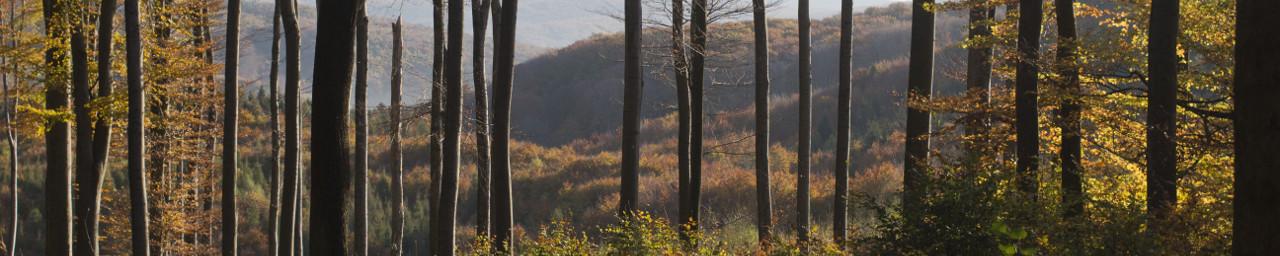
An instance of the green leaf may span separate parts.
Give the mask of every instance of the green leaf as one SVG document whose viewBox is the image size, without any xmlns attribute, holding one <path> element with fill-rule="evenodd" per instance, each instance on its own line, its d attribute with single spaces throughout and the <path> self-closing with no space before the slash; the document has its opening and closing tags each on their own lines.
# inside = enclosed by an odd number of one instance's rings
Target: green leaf
<svg viewBox="0 0 1280 256">
<path fill-rule="evenodd" d="M 1016 245 L 1010 244 L 1001 244 L 999 245 L 998 246 L 999 250 L 1001 251 L 1003 255 L 1010 256 L 1017 255 L 1015 254 L 1019 251 Z"/>
<path fill-rule="evenodd" d="M 1025 239 L 1028 235 L 1028 232 L 1024 230 L 1020 229 L 1015 229 L 1008 233 L 1011 239 L 1017 240 L 1021 240 Z"/>
<path fill-rule="evenodd" d="M 1021 251 L 1022 255 L 1037 255 L 1039 250 L 1033 247 L 1028 247 L 1026 248 L 1021 248 L 1020 253 Z"/>
</svg>

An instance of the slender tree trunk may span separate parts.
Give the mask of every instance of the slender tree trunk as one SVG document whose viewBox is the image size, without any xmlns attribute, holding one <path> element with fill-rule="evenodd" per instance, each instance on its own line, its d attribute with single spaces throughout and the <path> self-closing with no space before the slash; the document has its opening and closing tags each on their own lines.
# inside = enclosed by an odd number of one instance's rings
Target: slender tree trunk
<svg viewBox="0 0 1280 256">
<path fill-rule="evenodd" d="M 810 186 L 809 182 L 811 151 L 811 140 L 812 94 L 811 90 L 812 76 L 812 67 L 811 24 L 809 12 L 810 5 L 809 0 L 800 0 L 798 14 L 799 26 L 799 102 L 800 106 L 799 121 L 799 140 L 797 144 L 798 159 L 797 168 L 797 189 L 796 194 L 797 216 L 796 234 L 800 242 L 807 242 L 809 238 L 811 209 L 810 202 Z"/>
<path fill-rule="evenodd" d="M 931 112 L 920 107 L 909 105 L 907 113 L 905 152 L 906 156 L 903 176 L 904 188 L 903 203 L 906 219 L 910 224 L 919 221 L 917 211 L 925 190 L 922 180 L 929 165 L 931 120 Z M 915 102 L 931 99 L 933 86 L 933 75 L 934 13 L 925 6 L 934 4 L 933 0 L 913 0 L 910 58 L 908 84 L 908 102 Z"/>
<path fill-rule="evenodd" d="M 89 103 L 93 100 L 93 94 L 90 88 L 88 65 L 87 46 L 85 35 L 85 21 L 88 11 L 82 7 L 73 5 L 70 12 L 71 39 L 69 44 L 71 52 L 73 95 L 73 111 L 75 115 L 75 181 L 77 189 L 72 189 L 77 192 L 73 206 L 75 210 L 73 233 L 75 242 L 73 252 L 77 255 L 97 255 L 95 232 L 90 222 L 97 222 L 97 215 L 92 215 L 97 207 L 93 203 L 101 184 L 99 180 L 102 176 L 94 166 L 93 121 L 89 107 Z"/>
<path fill-rule="evenodd" d="M 298 202 L 300 182 L 299 167 L 300 160 L 299 149 L 299 121 L 300 45 L 300 36 L 294 2 L 290 0 L 277 0 L 276 5 L 279 10 L 285 36 L 285 102 L 284 109 L 285 140 L 284 169 L 280 202 L 282 201 L 279 226 L 279 255 L 286 256 L 294 256 L 294 245 L 296 240 L 295 229 L 299 226 L 297 217 L 301 206 Z"/>
<path fill-rule="evenodd" d="M 19 163 L 18 131 L 13 127 L 18 99 L 10 94 L 10 75 L 6 72 L 3 87 L 4 97 L 0 101 L 0 105 L 4 106 L 3 112 L 6 129 L 5 137 L 9 152 L 8 157 L 10 161 L 7 166 L 10 173 L 10 196 L 9 200 L 11 204 L 9 213 L 10 217 L 8 231 L 3 241 L 7 246 L 7 250 L 3 255 L 16 256 L 17 236 L 19 224 L 18 196 L 19 192 L 18 183 L 19 176 L 18 171 Z M 9 1 L 8 23 L 16 26 L 16 9 L 20 6 L 19 1 Z M 20 87 L 20 78 L 15 74 L 12 78 L 12 84 L 15 89 Z M 10 47 L 16 48 L 16 31 L 8 42 Z M 18 70 L 17 61 L 6 59 L 12 66 L 13 70 Z"/>
<path fill-rule="evenodd" d="M 691 242 L 688 228 L 692 226 L 690 213 L 698 206 L 688 201 L 690 189 L 689 185 L 690 163 L 689 149 L 690 119 L 688 61 L 686 54 L 686 43 L 684 33 L 684 0 L 672 0 L 671 15 L 672 21 L 671 25 L 672 41 L 672 64 L 677 94 L 678 122 L 677 146 L 678 156 L 678 222 L 680 226 L 678 228 L 680 239 L 686 243 L 686 249 L 691 249 L 692 245 L 687 243 Z"/>
<path fill-rule="evenodd" d="M 1038 190 L 1038 182 L 1036 178 L 1036 173 L 1039 167 L 1039 133 L 1038 92 L 1037 92 L 1039 68 L 1036 62 L 1039 58 L 1040 36 L 1043 15 L 1042 8 L 1043 0 L 1020 1 L 1017 47 L 1019 51 L 1015 85 L 1015 122 L 1017 153 L 1016 169 L 1018 174 L 1017 187 L 1027 196 L 1034 199 Z"/>
<path fill-rule="evenodd" d="M 493 0 L 494 12 L 495 51 L 494 68 L 494 121 L 493 138 L 495 143 L 491 149 L 492 162 L 492 189 L 493 187 L 491 230 L 495 247 L 502 253 L 515 253 L 515 241 L 512 236 L 513 222 L 510 163 L 510 123 L 511 101 L 514 73 L 515 32 L 518 12 L 518 0 Z"/>
<path fill-rule="evenodd" d="M 1280 193 L 1280 157 L 1276 156 L 1280 149 L 1280 126 L 1276 125 L 1280 117 L 1280 101 L 1275 100 L 1280 94 L 1280 60 L 1280 51 L 1275 51 L 1275 46 L 1280 44 L 1280 34 L 1274 33 L 1274 24 L 1280 24 L 1280 2 L 1263 0 L 1239 0 L 1236 7 L 1238 11 L 1236 25 L 1237 41 L 1235 55 L 1235 116 L 1234 120 L 1235 150 L 1234 216 L 1233 231 L 1233 254 L 1238 255 L 1264 255 L 1280 251 L 1280 243 L 1276 243 L 1276 238 L 1280 236 L 1280 207 L 1275 196 Z"/>
<path fill-rule="evenodd" d="M 1177 205 L 1177 158 L 1176 154 L 1177 126 L 1176 104 L 1178 87 L 1177 68 L 1179 61 L 1177 53 L 1177 37 L 1179 33 L 1179 0 L 1153 0 L 1152 4 L 1149 36 L 1148 53 L 1149 83 L 1147 139 L 1148 187 L 1147 196 L 1149 214 L 1158 219 L 1163 219 L 1169 215 Z"/>
<path fill-rule="evenodd" d="M 100 216 L 101 208 L 101 187 L 108 169 L 107 162 L 110 148 L 111 132 L 111 119 L 109 115 L 103 115 L 98 117 L 94 125 L 93 148 L 93 162 L 92 167 L 97 175 L 95 186 L 88 199 L 92 200 L 89 215 L 94 217 L 87 222 L 93 250 L 99 253 L 99 222 L 97 216 Z M 99 88 L 98 97 L 110 97 L 113 92 L 111 74 L 111 60 L 110 55 L 112 47 L 113 31 L 113 19 L 115 15 L 116 0 L 103 0 L 99 7 L 97 48 L 98 84 Z"/>
<path fill-rule="evenodd" d="M 619 216 L 626 217 L 638 210 L 639 173 L 640 149 L 638 142 L 638 138 L 640 127 L 640 107 L 643 96 L 643 88 L 641 55 L 642 39 L 642 4 L 640 0 L 625 0 L 625 57 L 623 119 L 622 135 L 621 188 L 621 198 L 618 206 Z"/>
<path fill-rule="evenodd" d="M 757 221 L 757 229 L 759 241 L 767 248 L 772 239 L 772 203 L 770 194 L 769 155 L 769 139 L 770 135 L 769 110 L 770 84 L 768 59 L 768 33 L 766 11 L 767 7 L 765 0 L 753 0 L 753 19 L 755 47 L 755 81 L 756 85 L 755 96 L 755 150 Z"/>
<path fill-rule="evenodd" d="M 434 255 L 455 255 L 455 233 L 458 186 L 458 175 L 460 164 L 460 151 L 462 104 L 462 52 L 464 17 L 464 0 L 450 0 L 448 7 L 448 39 L 448 45 L 446 49 L 444 75 L 446 85 L 444 126 L 443 163 L 440 194 L 439 214 L 435 216 L 436 246 L 434 250 Z"/>
<path fill-rule="evenodd" d="M 128 101 L 128 126 L 127 130 L 128 144 L 128 162 L 131 215 L 132 254 L 136 255 L 145 256 L 150 254 L 148 219 L 147 177 L 146 170 L 145 120 L 146 102 L 145 88 L 143 86 L 142 43 L 139 8 L 139 0 L 125 0 Z"/>
<path fill-rule="evenodd" d="M 280 198 L 281 188 L 280 152 L 279 95 L 279 47 L 281 23 L 280 9 L 277 5 L 273 4 L 274 9 L 273 14 L 271 57 L 269 87 L 270 85 L 269 101 L 271 140 L 271 154 L 269 167 L 270 183 L 270 198 L 268 214 L 269 222 L 268 232 L 269 240 L 268 255 L 278 255 L 280 251 L 280 216 L 281 202 Z"/>
<path fill-rule="evenodd" d="M 485 74 L 485 40 L 487 21 L 489 16 L 491 0 L 472 0 L 473 44 L 473 64 L 474 92 L 476 99 L 475 117 L 476 121 L 475 129 L 477 164 L 477 177 L 476 181 L 477 193 L 476 234 L 482 236 L 489 234 L 490 202 L 490 188 L 491 184 L 490 177 L 490 154 L 489 150 L 490 144 L 489 131 L 490 131 L 487 84 Z"/>
<path fill-rule="evenodd" d="M 445 30 L 444 11 L 446 7 L 445 0 L 433 0 L 433 27 L 432 80 L 430 108 L 429 162 L 430 180 L 428 195 L 430 205 L 428 218 L 431 224 L 434 224 L 435 218 L 439 215 L 440 187 L 442 164 L 443 122 L 445 94 L 445 85 L 443 75 L 445 66 L 444 59 L 447 40 Z M 428 224 L 428 229 L 434 231 L 434 227 Z M 429 232 L 429 236 L 436 235 Z"/>
<path fill-rule="evenodd" d="M 1059 156 L 1061 160 L 1062 172 L 1061 180 L 1063 193 L 1062 197 L 1063 213 L 1064 217 L 1074 217 L 1084 213 L 1084 199 L 1082 191 L 1081 140 L 1080 109 L 1079 94 L 1080 87 L 1077 48 L 1077 43 L 1074 6 L 1074 0 L 1055 0 L 1055 9 L 1057 18 L 1058 34 L 1057 58 L 1059 67 L 1060 85 L 1067 94 L 1060 113 L 1062 134 L 1061 138 L 1062 144 Z"/>
<path fill-rule="evenodd" d="M 401 256 L 404 252 L 404 221 L 405 217 L 403 171 L 403 163 L 401 147 L 401 98 L 403 49 L 401 20 L 397 19 L 393 26 L 393 50 L 391 79 L 390 138 L 391 144 L 390 148 L 391 166 L 391 197 L 392 216 L 391 225 L 392 239 L 391 244 L 392 256 Z"/>
<path fill-rule="evenodd" d="M 836 160 L 834 172 L 836 181 L 835 187 L 832 225 L 833 239 L 836 244 L 843 246 L 847 238 L 847 215 L 848 207 L 850 156 L 851 114 L 852 80 L 853 26 L 853 0 L 842 0 L 841 10 L 840 55 L 838 77 L 839 81 L 837 111 L 837 121 Z"/>
<path fill-rule="evenodd" d="M 356 34 L 356 52 L 357 56 L 354 104 L 353 108 L 355 121 L 356 147 L 354 159 L 354 167 L 355 207 L 353 216 L 355 224 L 355 243 L 354 247 L 355 255 L 363 256 L 368 254 L 368 199 L 369 195 L 368 188 L 368 157 L 369 153 L 368 146 L 368 113 L 366 100 L 368 87 L 368 19 L 366 10 L 362 9 L 358 15 Z"/>
<path fill-rule="evenodd" d="M 689 75 L 689 118 L 690 122 L 689 133 L 689 152 L 688 197 L 685 202 L 690 206 L 687 218 L 691 226 L 685 228 L 694 231 L 699 230 L 700 220 L 701 176 L 703 148 L 703 100 L 705 73 L 705 60 L 707 45 L 707 0 L 691 0 L 692 5 L 690 9 L 691 14 L 690 39 L 692 44 L 689 49 L 690 58 Z"/>
<path fill-rule="evenodd" d="M 227 0 L 227 27 L 225 48 L 224 83 L 224 93 L 223 150 L 222 167 L 223 171 L 222 192 L 222 255 L 227 256 L 237 255 L 238 225 L 236 193 L 238 154 L 237 150 L 238 140 L 238 109 L 239 103 L 238 74 L 239 30 L 240 0 Z"/>
<path fill-rule="evenodd" d="M 72 255 L 72 197 L 70 159 L 70 133 L 68 125 L 65 121 L 52 119 L 47 121 L 48 130 L 45 134 L 46 140 L 46 175 L 45 180 L 46 200 L 45 218 L 46 226 L 46 255 Z M 59 42 L 46 45 L 45 59 L 46 69 L 46 90 L 45 101 L 47 110 L 66 111 L 68 103 L 68 82 L 63 75 L 71 75 L 65 63 L 68 50 L 59 46 L 68 37 L 68 29 L 65 24 L 67 13 L 65 4 L 55 0 L 44 0 L 43 5 L 47 42 Z"/>
<path fill-rule="evenodd" d="M 325 0 L 316 3 L 321 7 L 317 13 L 316 53 L 314 70 L 311 158 L 311 189 L 310 226 L 312 240 L 309 246 L 313 255 L 342 255 L 347 253 L 346 226 L 343 215 L 346 211 L 346 193 L 350 187 L 349 178 L 351 166 L 350 144 L 347 131 L 351 91 L 352 73 L 355 66 L 355 47 L 357 24 L 361 18 L 359 13 L 364 10 L 364 0 Z"/>
<path fill-rule="evenodd" d="M 967 52 L 967 76 L 966 83 L 969 96 L 976 98 L 976 103 L 983 109 L 990 104 L 991 96 L 991 87 L 993 48 L 988 42 L 975 45 L 970 46 Z M 969 139 L 967 149 L 968 159 L 974 164 L 984 160 L 984 152 L 990 142 L 984 139 L 990 129 L 990 121 L 986 112 L 971 113 L 965 128 L 965 135 Z M 992 35 L 992 29 L 991 24 L 995 9 L 990 6 L 990 2 L 983 1 L 969 10 L 969 18 L 968 23 L 969 29 L 968 40 L 975 42 L 991 39 Z"/>
</svg>

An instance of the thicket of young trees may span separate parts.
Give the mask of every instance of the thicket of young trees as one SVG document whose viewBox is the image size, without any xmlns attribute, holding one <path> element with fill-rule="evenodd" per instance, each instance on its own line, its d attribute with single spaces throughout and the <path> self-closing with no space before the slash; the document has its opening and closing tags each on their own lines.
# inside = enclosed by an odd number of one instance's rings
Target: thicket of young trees
<svg viewBox="0 0 1280 256">
<path fill-rule="evenodd" d="M 239 94 L 240 1 L 124 0 L 120 17 L 116 1 L 8 0 L 0 28 L 0 76 L 9 179 L 3 250 L 8 254 L 84 255 L 257 254 L 283 255 L 476 254 L 592 255 L 597 254 L 726 254 L 745 250 L 775 254 L 1053 254 L 1264 254 L 1277 249 L 1280 220 L 1280 157 L 1280 103 L 1276 103 L 1280 33 L 1270 31 L 1280 4 L 1267 0 L 1034 1 L 913 1 L 901 106 L 905 121 L 890 146 L 852 144 L 854 102 L 868 99 L 855 94 L 855 77 L 879 75 L 873 70 L 854 68 L 857 30 L 852 0 L 841 3 L 838 37 L 836 124 L 814 124 L 813 29 L 807 0 L 800 0 L 794 47 L 775 47 L 779 20 L 767 18 L 777 1 L 685 0 L 659 1 L 668 31 L 646 28 L 647 1 L 626 0 L 623 9 L 621 127 L 618 142 L 548 149 L 513 141 L 511 119 L 515 88 L 518 0 L 434 0 L 432 45 L 404 45 L 401 21 L 392 22 L 391 106 L 368 110 L 370 25 L 364 1 L 318 1 L 313 79 L 301 78 L 302 40 L 297 2 L 276 0 L 272 18 L 270 87 L 256 94 Z M 739 36 L 750 51 L 752 109 L 707 119 L 705 91 L 717 84 L 708 71 L 713 29 L 752 32 Z M 549 196 L 575 189 L 609 196 L 594 198 L 615 223 L 585 232 L 559 219 L 521 237 L 516 221 L 520 196 L 512 187 L 536 186 Z M 706 167 L 753 169 L 754 177 L 732 179 L 738 199 L 751 198 L 752 228 L 729 230 L 723 218 L 704 221 L 702 212 L 717 212 L 701 196 Z M 673 150 L 646 143 L 641 133 L 665 130 L 661 121 L 642 120 L 648 72 L 670 73 L 677 97 Z M 889 162 L 891 196 L 850 193 L 850 176 L 876 174 L 852 170 L 852 154 L 892 147 L 903 149 L 901 159 Z M 430 100 L 417 106 L 402 103 L 404 48 L 432 48 Z M 655 178 L 674 178 L 675 200 L 678 220 L 667 221 L 648 211 Z M 465 6 L 472 6 L 474 126 L 465 124 Z M 958 45 L 938 45 L 935 17 L 967 14 L 967 34 Z M 572 179 L 615 174 L 592 186 L 534 184 L 550 164 Z M 647 71 L 646 33 L 670 33 L 661 57 L 670 70 Z M 780 50 L 796 51 L 798 77 L 771 77 L 770 59 Z M 797 79 L 797 113 L 779 113 L 776 79 Z M 774 115 L 797 114 L 795 145 L 774 141 Z M 812 130 L 836 129 L 833 152 L 815 158 Z M 488 19 L 493 18 L 492 80 L 487 80 L 484 41 Z M 675 151 L 675 175 L 662 175 L 662 157 L 647 150 Z M 752 13 L 750 22 L 710 25 L 723 17 Z M 816 193 L 831 201 L 830 211 L 816 211 L 810 202 Z M 812 166 L 832 166 L 831 178 L 812 179 Z M 595 156 L 576 156 L 577 148 L 614 147 Z M 830 232 L 814 228 L 813 215 L 829 216 Z M 283 103 L 278 96 L 279 52 L 283 50 Z M 965 49 L 962 60 L 935 61 L 953 49 Z M 793 185 L 794 201 L 775 196 L 779 186 Z M 390 211 L 390 226 L 369 220 L 380 214 L 373 209 Z M 476 210 L 459 210 L 463 198 L 476 198 Z M 756 241 L 745 246 L 725 241 L 749 235 Z M 737 141 L 706 132 L 710 129 L 742 136 Z M 947 91 L 941 81 L 962 81 L 959 90 Z M 19 201 L 40 203 L 39 209 L 19 209 Z M 127 140 L 112 141 L 113 131 L 124 129 Z M 475 232 L 456 229 L 474 219 Z M 779 221 L 780 211 L 796 217 L 792 222 Z M 794 174 L 794 184 L 772 178 Z M 406 159 L 428 168 L 406 168 Z M 371 185 L 387 183 L 387 193 Z M 786 233 L 776 223 L 793 224 Z"/>
</svg>

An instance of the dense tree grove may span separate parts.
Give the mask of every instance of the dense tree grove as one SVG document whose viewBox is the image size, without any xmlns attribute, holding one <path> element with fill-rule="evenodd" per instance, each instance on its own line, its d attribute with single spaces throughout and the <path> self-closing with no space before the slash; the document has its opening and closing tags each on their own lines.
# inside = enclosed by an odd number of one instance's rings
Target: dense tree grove
<svg viewBox="0 0 1280 256">
<path fill-rule="evenodd" d="M 1280 103 L 1278 2 L 1266 0 L 920 0 L 856 9 L 854 0 L 627 0 L 600 19 L 548 13 L 546 6 L 521 9 L 518 0 L 436 0 L 413 7 L 361 0 L 276 1 L 204 0 L 0 0 L 0 126 L 3 130 L 0 247 L 4 255 L 632 255 L 1265 255 L 1280 249 Z M 545 46 L 543 25 L 566 22 L 611 29 L 562 47 Z M 577 0 L 547 0 L 558 12 L 596 3 Z"/>
</svg>

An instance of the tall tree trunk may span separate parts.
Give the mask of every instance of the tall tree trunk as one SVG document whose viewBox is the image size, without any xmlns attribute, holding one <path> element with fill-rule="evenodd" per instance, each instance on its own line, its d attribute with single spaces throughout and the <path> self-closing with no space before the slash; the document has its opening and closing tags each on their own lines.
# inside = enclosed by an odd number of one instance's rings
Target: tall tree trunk
<svg viewBox="0 0 1280 256">
<path fill-rule="evenodd" d="M 300 162 L 299 147 L 299 121 L 300 45 L 300 36 L 294 0 L 276 0 L 276 6 L 279 10 L 285 36 L 285 103 L 284 107 L 285 139 L 284 170 L 280 202 L 282 201 L 279 226 L 279 256 L 293 256 L 295 251 L 294 245 L 296 240 L 295 229 L 299 226 L 297 217 L 301 206 L 298 202 L 300 182 L 299 167 Z"/>
<path fill-rule="evenodd" d="M 753 13 L 755 61 L 755 119 L 755 150 L 757 221 L 758 238 L 762 245 L 768 246 L 771 241 L 772 213 L 770 190 L 769 159 L 769 110 L 770 84 L 768 59 L 768 33 L 766 11 L 767 7 L 765 0 L 753 0 Z"/>
<path fill-rule="evenodd" d="M 4 105 L 3 112 L 6 129 L 5 136 L 9 162 L 7 167 L 10 174 L 10 204 L 8 233 L 4 238 L 3 242 L 8 246 L 6 251 L 3 255 L 16 256 L 17 238 L 17 232 L 19 224 L 18 196 L 19 192 L 18 183 L 19 152 L 17 130 L 13 127 L 18 99 L 10 94 L 10 85 L 9 74 L 5 73 L 3 99 L 0 99 L 0 105 Z M 16 10 L 20 1 L 9 1 L 8 23 L 16 25 Z M 16 31 L 8 41 L 10 47 L 17 48 Z M 12 78 L 12 84 L 15 89 L 20 87 L 20 78 L 15 74 Z M 6 59 L 12 66 L 13 70 L 18 70 L 17 61 Z"/>
<path fill-rule="evenodd" d="M 402 32 L 402 25 L 399 17 L 393 25 L 393 45 L 391 81 L 390 135 L 391 179 L 391 197 L 392 216 L 391 225 L 392 239 L 391 244 L 392 256 L 401 256 L 404 252 L 404 221 L 405 217 L 403 171 L 403 163 L 401 147 L 401 98 L 403 49 Z"/>
<path fill-rule="evenodd" d="M 46 172 L 45 185 L 46 195 L 45 204 L 46 228 L 45 249 L 47 255 L 72 255 L 72 197 L 70 159 L 70 132 L 67 122 L 51 118 L 47 123 L 48 130 L 45 134 L 46 140 Z M 56 111 L 66 111 L 68 103 L 68 90 L 69 81 L 65 80 L 70 73 L 66 64 L 68 50 L 59 46 L 67 39 L 68 31 L 66 25 L 67 7 L 61 2 L 54 0 L 44 0 L 43 7 L 47 40 L 45 56 L 46 72 L 46 109 Z"/>
<path fill-rule="evenodd" d="M 850 156 L 852 78 L 853 28 L 853 0 L 842 0 L 841 8 L 840 39 L 840 55 L 838 77 L 839 81 L 837 111 L 837 130 L 835 165 L 834 174 L 836 181 L 833 199 L 834 210 L 832 222 L 833 240 L 839 245 L 844 245 L 847 238 L 847 215 L 848 207 Z"/>
<path fill-rule="evenodd" d="M 639 176 L 640 148 L 638 142 L 638 138 L 640 127 L 640 107 L 643 96 L 643 88 L 641 55 L 642 39 L 642 5 L 640 0 L 625 0 L 625 54 L 623 120 L 622 132 L 621 195 L 618 207 L 619 216 L 626 217 L 638 210 Z"/>
<path fill-rule="evenodd" d="M 1275 46 L 1280 44 L 1280 34 L 1274 33 L 1274 24 L 1280 24 L 1280 2 L 1264 0 L 1238 0 L 1236 7 L 1238 11 L 1236 25 L 1237 41 L 1235 55 L 1235 116 L 1234 120 L 1235 150 L 1235 161 L 1233 247 L 1234 255 L 1266 255 L 1280 250 L 1280 243 L 1276 243 L 1276 238 L 1280 236 L 1280 207 L 1276 196 L 1280 193 L 1280 158 L 1276 156 L 1280 149 L 1280 125 L 1276 125 L 1280 117 L 1280 101 L 1275 100 L 1280 94 L 1280 57 L 1280 51 L 1275 51 Z"/>
<path fill-rule="evenodd" d="M 494 14 L 495 51 L 494 56 L 494 121 L 493 138 L 495 143 L 491 149 L 492 162 L 492 197 L 493 215 L 491 221 L 492 226 L 491 230 L 495 247 L 502 253 L 515 253 L 515 241 L 512 236 L 513 221 L 510 164 L 510 120 L 514 67 L 515 34 L 518 10 L 518 0 L 493 0 Z"/>
<path fill-rule="evenodd" d="M 490 144 L 489 131 L 490 131 L 487 84 L 485 74 L 485 40 L 487 21 L 489 16 L 491 0 L 473 0 L 472 6 L 473 40 L 473 64 L 474 92 L 476 99 L 475 115 L 476 121 L 475 128 L 477 184 L 476 234 L 482 236 L 489 234 L 490 203 L 490 154 L 489 150 Z"/>
<path fill-rule="evenodd" d="M 1036 173 L 1039 167 L 1039 131 L 1038 92 L 1037 92 L 1039 68 L 1036 62 L 1039 58 L 1040 36 L 1043 14 L 1042 10 L 1043 0 L 1038 0 L 1020 2 L 1017 46 L 1019 50 L 1015 82 L 1015 124 L 1017 153 L 1016 168 L 1018 177 L 1017 182 L 1017 188 L 1030 198 L 1034 199 L 1038 190 L 1038 182 Z"/>
<path fill-rule="evenodd" d="M 684 33 L 684 0 L 671 0 L 672 58 L 673 73 L 675 77 L 675 85 L 677 93 L 678 123 L 677 145 L 678 157 L 678 221 L 679 225 L 678 230 L 680 238 L 685 243 L 691 242 L 688 228 L 692 224 L 690 214 L 698 206 L 689 202 L 689 177 L 691 164 L 689 155 L 690 149 L 689 139 L 690 129 L 690 121 L 688 61 L 686 54 L 686 43 Z M 692 246 L 690 243 L 685 246 Z"/>
<path fill-rule="evenodd" d="M 100 180 L 102 176 L 94 166 L 93 121 L 89 107 L 89 103 L 93 100 L 93 94 L 90 88 L 88 65 L 87 46 L 85 35 L 85 18 L 88 12 L 84 7 L 72 5 L 70 12 L 71 39 L 69 44 L 71 52 L 73 95 L 73 111 L 75 115 L 75 181 L 78 193 L 73 204 L 75 211 L 73 234 L 75 242 L 73 252 L 77 255 L 97 255 L 95 232 L 90 222 L 97 222 L 97 215 L 92 215 L 97 207 L 93 204 L 100 188 Z"/>
<path fill-rule="evenodd" d="M 107 160 L 110 148 L 111 132 L 111 119 L 109 115 L 103 115 L 98 117 L 94 125 L 93 148 L 93 163 L 94 173 L 98 174 L 95 185 L 89 198 L 92 205 L 89 216 L 95 216 L 87 222 L 94 251 L 99 253 L 99 222 L 97 216 L 100 216 L 101 206 L 101 187 L 108 169 Z M 113 92 L 110 55 L 112 47 L 113 31 L 113 20 L 115 16 L 116 0 L 103 0 L 99 7 L 97 47 L 98 84 L 99 90 L 97 97 L 110 97 Z"/>
<path fill-rule="evenodd" d="M 1147 184 L 1147 207 L 1150 215 L 1158 219 L 1163 219 L 1171 213 L 1177 202 L 1177 170 L 1176 141 L 1177 123 L 1176 104 L 1178 87 L 1177 68 L 1179 61 L 1177 54 L 1177 37 L 1179 33 L 1179 0 L 1152 0 L 1148 50 L 1149 84 L 1147 138 Z"/>
<path fill-rule="evenodd" d="M 443 167 L 442 154 L 444 109 L 445 93 L 445 84 L 443 76 L 445 66 L 444 59 L 447 41 L 452 39 L 446 38 L 445 29 L 444 12 L 446 7 L 445 0 L 433 0 L 433 26 L 432 81 L 430 105 L 429 146 L 429 172 L 430 181 L 428 195 L 430 207 L 427 219 L 433 224 L 438 213 L 440 198 L 440 189 L 441 171 Z M 434 231 L 434 227 L 428 224 L 428 229 Z M 436 235 L 429 232 L 429 236 Z"/>
<path fill-rule="evenodd" d="M 146 170 L 145 120 L 146 102 L 145 88 L 143 87 L 142 42 L 139 7 L 139 0 L 125 0 L 128 101 L 128 126 L 127 130 L 128 148 L 128 175 L 129 179 L 132 246 L 132 254 L 136 255 L 145 256 L 150 254 L 148 219 L 147 177 Z"/>
<path fill-rule="evenodd" d="M 464 20 L 464 0 L 450 0 L 448 7 L 448 45 L 446 49 L 444 75 L 446 86 L 444 123 L 443 168 L 441 173 L 439 214 L 435 216 L 434 228 L 436 245 L 434 251 L 434 255 L 455 255 L 455 232 L 458 185 L 458 175 L 460 163 L 460 154 L 462 102 L 462 57 L 463 53 L 462 44 Z"/>
<path fill-rule="evenodd" d="M 368 87 L 368 19 L 366 10 L 362 9 L 358 15 L 356 34 L 356 52 L 357 56 L 356 73 L 356 84 L 353 109 L 355 122 L 356 149 L 354 159 L 354 167 L 355 207 L 353 216 L 355 224 L 355 243 L 354 247 L 355 255 L 363 256 L 368 254 L 368 170 L 368 113 L 366 100 Z"/>
<path fill-rule="evenodd" d="M 227 24 L 225 49 L 224 82 L 224 93 L 223 150 L 222 167 L 223 171 L 222 190 L 222 255 L 227 256 L 237 255 L 238 224 L 236 194 L 238 154 L 237 150 L 238 140 L 238 108 L 239 104 L 238 75 L 238 65 L 240 0 L 227 0 Z"/>
<path fill-rule="evenodd" d="M 689 210 L 686 217 L 691 225 L 686 228 L 694 232 L 699 230 L 700 218 L 701 178 L 703 143 L 703 99 L 705 75 L 705 61 L 707 45 L 707 17 L 708 7 L 707 0 L 691 0 L 692 5 L 690 9 L 691 15 L 690 38 L 691 44 L 690 48 L 689 84 L 690 89 L 689 104 L 689 117 L 690 121 L 689 134 L 689 153 L 688 196 L 686 200 Z"/>
<path fill-rule="evenodd" d="M 976 103 L 984 109 L 990 104 L 991 96 L 991 88 L 993 48 L 990 43 L 980 43 L 969 47 L 967 53 L 967 77 L 966 81 L 969 97 L 976 97 Z M 975 164 L 983 160 L 985 149 L 989 143 L 985 138 L 990 128 L 990 120 L 986 112 L 971 113 L 965 127 L 965 136 L 969 139 L 967 149 L 967 156 L 970 162 Z M 968 24 L 969 28 L 968 40 L 975 42 L 991 39 L 992 35 L 992 19 L 995 10 L 988 1 L 977 2 L 978 6 L 970 7 Z"/>
<path fill-rule="evenodd" d="M 920 107 L 909 104 L 907 114 L 905 153 L 903 181 L 904 185 L 903 204 L 907 222 L 912 223 L 919 221 L 917 211 L 925 190 L 922 180 L 929 165 L 930 147 L 931 112 Z M 934 13 L 927 9 L 926 5 L 934 5 L 934 0 L 913 0 L 910 56 L 908 85 L 908 102 L 916 102 L 920 100 L 927 100 L 931 98 L 933 87 L 933 75 Z"/>
<path fill-rule="evenodd" d="M 346 211 L 346 193 L 350 187 L 348 182 L 351 165 L 350 148 L 347 131 L 353 69 L 355 65 L 355 43 L 359 13 L 364 10 L 364 1 L 326 0 L 317 2 L 320 7 L 317 13 L 316 53 L 314 71 L 311 158 L 311 190 L 310 224 L 311 236 L 310 251 L 316 255 L 342 255 L 347 253 L 346 226 L 343 215 Z"/>
<path fill-rule="evenodd" d="M 1061 135 L 1061 150 L 1059 156 L 1061 160 L 1062 172 L 1061 177 L 1063 213 L 1064 217 L 1074 217 L 1084 213 L 1084 199 L 1082 191 L 1081 140 L 1081 129 L 1079 92 L 1080 87 L 1078 57 L 1074 5 L 1074 0 L 1055 0 L 1055 9 L 1057 18 L 1058 36 L 1057 56 L 1060 85 L 1067 95 L 1060 112 L 1062 134 Z"/>
<path fill-rule="evenodd" d="M 271 149 L 270 163 L 268 168 L 270 177 L 270 198 L 268 214 L 269 222 L 268 232 L 269 240 L 268 255 L 278 255 L 280 244 L 280 216 L 281 202 L 280 198 L 281 190 L 280 149 L 279 98 L 279 65 L 281 26 L 280 9 L 277 4 L 273 4 L 274 9 L 273 14 L 270 73 L 269 85 L 270 89 L 269 98 Z"/>
<path fill-rule="evenodd" d="M 801 243 L 809 241 L 810 218 L 811 214 L 809 177 L 810 173 L 811 145 L 812 90 L 811 86 L 812 80 L 812 67 L 811 24 L 809 11 L 810 5 L 809 0 L 800 0 L 798 13 L 799 27 L 799 98 L 799 140 L 797 144 L 798 159 L 797 168 L 797 189 L 796 194 L 797 216 L 796 234 Z"/>
</svg>

